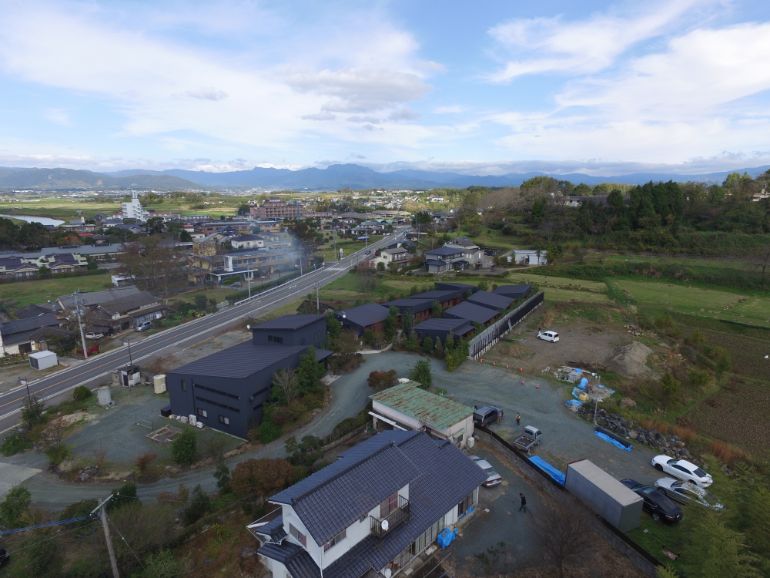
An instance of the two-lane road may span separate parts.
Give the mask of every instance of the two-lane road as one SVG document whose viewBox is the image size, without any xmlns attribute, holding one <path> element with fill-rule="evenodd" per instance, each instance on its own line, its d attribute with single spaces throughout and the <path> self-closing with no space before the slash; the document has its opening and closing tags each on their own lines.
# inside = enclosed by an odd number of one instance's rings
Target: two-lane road
<svg viewBox="0 0 770 578">
<path fill-rule="evenodd" d="M 267 290 L 221 311 L 154 334 L 140 341 L 130 342 L 131 358 L 135 362 L 161 354 L 168 348 L 192 341 L 199 341 L 212 336 L 246 317 L 266 314 L 287 303 L 303 297 L 343 275 L 371 252 L 403 238 L 405 231 L 400 230 L 339 261 L 310 272 L 281 285 Z M 29 383 L 29 393 L 45 401 L 52 400 L 80 385 L 91 386 L 128 362 L 127 345 L 117 349 L 100 354 L 74 366 Z M 0 433 L 16 426 L 20 420 L 20 411 L 23 407 L 27 394 L 26 387 L 20 386 L 0 396 Z"/>
</svg>

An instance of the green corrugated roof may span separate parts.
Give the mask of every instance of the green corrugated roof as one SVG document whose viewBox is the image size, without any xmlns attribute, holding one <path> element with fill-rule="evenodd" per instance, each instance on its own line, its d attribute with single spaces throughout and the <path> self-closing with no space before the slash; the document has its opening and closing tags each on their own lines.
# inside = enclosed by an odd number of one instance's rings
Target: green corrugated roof
<svg viewBox="0 0 770 578">
<path fill-rule="evenodd" d="M 473 409 L 446 397 L 431 393 L 423 389 L 416 382 L 410 381 L 395 386 L 372 395 L 371 399 L 377 401 L 406 415 L 414 418 L 435 430 L 443 430 L 465 419 L 473 413 Z"/>
</svg>

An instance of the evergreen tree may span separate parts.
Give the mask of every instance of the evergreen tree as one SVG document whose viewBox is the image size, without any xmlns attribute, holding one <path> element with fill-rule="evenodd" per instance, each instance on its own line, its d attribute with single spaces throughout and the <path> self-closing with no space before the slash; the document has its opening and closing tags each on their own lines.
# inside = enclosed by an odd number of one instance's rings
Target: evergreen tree
<svg viewBox="0 0 770 578">
<path fill-rule="evenodd" d="M 432 377 L 430 363 L 426 360 L 420 360 L 415 365 L 410 373 L 409 378 L 414 381 L 420 384 L 423 388 L 427 389 L 432 386 Z"/>
<path fill-rule="evenodd" d="M 718 515 L 712 512 L 707 512 L 697 518 L 690 534 L 690 539 L 682 554 L 683 565 L 686 576 L 697 576 L 701 578 L 723 578 L 727 576 L 734 578 L 759 578 L 760 574 L 753 565 L 755 559 L 747 550 L 745 544 L 745 538 L 742 533 L 729 529 Z"/>
</svg>

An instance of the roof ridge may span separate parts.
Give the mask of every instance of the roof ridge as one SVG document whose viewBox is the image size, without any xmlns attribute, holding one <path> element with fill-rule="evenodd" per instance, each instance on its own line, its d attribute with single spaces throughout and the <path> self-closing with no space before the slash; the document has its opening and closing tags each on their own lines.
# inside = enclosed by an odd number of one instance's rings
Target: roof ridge
<svg viewBox="0 0 770 578">
<path fill-rule="evenodd" d="M 371 453 L 347 466 L 327 479 L 303 492 L 289 502 L 293 505 L 309 495 L 315 492 L 340 478 L 344 474 L 346 474 L 356 467 L 368 461 L 388 449 L 395 448 L 401 452 L 403 457 L 407 458 L 400 449 L 400 444 L 397 444 L 395 440 L 392 440 L 388 443 L 384 444 Z M 410 436 L 403 441 L 405 442 L 415 436 Z M 408 432 L 411 433 L 418 433 L 416 432 Z"/>
</svg>

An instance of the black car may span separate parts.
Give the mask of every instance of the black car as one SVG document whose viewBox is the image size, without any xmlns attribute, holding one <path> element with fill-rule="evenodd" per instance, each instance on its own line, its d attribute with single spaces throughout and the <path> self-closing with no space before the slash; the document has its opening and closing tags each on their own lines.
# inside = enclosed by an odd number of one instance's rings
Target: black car
<svg viewBox="0 0 770 578">
<path fill-rule="evenodd" d="M 680 521 L 683 515 L 681 508 L 670 499 L 659 489 L 652 486 L 646 486 L 632 479 L 625 479 L 620 481 L 630 489 L 639 495 L 643 500 L 643 508 L 650 513 L 654 520 L 663 520 L 670 523 L 675 523 Z"/>
<path fill-rule="evenodd" d="M 480 407 L 474 407 L 473 420 L 475 426 L 485 426 L 500 421 L 502 415 L 502 411 L 500 408 L 493 406 L 484 406 Z"/>
</svg>

